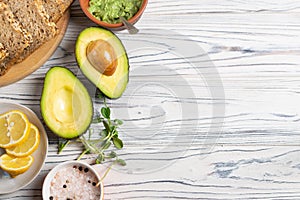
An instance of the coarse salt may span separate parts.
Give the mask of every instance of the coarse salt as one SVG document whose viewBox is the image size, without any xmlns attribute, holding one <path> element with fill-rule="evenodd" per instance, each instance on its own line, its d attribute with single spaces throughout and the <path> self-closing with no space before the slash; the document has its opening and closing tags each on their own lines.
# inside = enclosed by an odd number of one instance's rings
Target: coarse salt
<svg viewBox="0 0 300 200">
<path fill-rule="evenodd" d="M 93 200 L 100 199 L 100 186 L 97 187 L 98 180 L 95 174 L 87 168 L 83 166 L 77 165 L 72 166 L 67 166 L 62 169 L 56 173 L 53 179 L 50 184 L 50 195 L 49 200 L 60 200 L 64 199 L 75 200 L 79 199 L 82 200 Z"/>
</svg>

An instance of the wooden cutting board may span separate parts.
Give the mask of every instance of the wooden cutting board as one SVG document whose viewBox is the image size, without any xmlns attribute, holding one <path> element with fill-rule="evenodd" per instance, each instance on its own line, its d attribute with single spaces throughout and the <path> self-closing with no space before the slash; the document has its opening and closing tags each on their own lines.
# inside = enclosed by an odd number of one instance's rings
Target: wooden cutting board
<svg viewBox="0 0 300 200">
<path fill-rule="evenodd" d="M 8 85 L 18 81 L 24 78 L 32 73 L 43 65 L 52 55 L 55 51 L 56 49 L 59 45 L 66 31 L 68 25 L 70 14 L 68 10 L 61 18 L 57 23 L 58 31 L 59 31 L 57 35 L 53 38 L 47 42 L 45 43 L 35 51 L 23 61 L 11 67 L 9 71 L 4 75 L 0 77 L 0 87 Z"/>
</svg>

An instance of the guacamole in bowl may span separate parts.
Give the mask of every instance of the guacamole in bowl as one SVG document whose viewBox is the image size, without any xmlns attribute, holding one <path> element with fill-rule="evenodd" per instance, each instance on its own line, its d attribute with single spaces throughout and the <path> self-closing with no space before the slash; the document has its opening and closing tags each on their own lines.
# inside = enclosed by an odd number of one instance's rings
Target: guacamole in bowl
<svg viewBox="0 0 300 200">
<path fill-rule="evenodd" d="M 119 18 L 121 16 L 128 20 L 134 16 L 139 10 L 141 7 L 143 0 L 90 0 L 89 3 L 88 11 L 96 18 L 104 22 L 111 24 L 116 24 L 121 22 Z"/>
</svg>

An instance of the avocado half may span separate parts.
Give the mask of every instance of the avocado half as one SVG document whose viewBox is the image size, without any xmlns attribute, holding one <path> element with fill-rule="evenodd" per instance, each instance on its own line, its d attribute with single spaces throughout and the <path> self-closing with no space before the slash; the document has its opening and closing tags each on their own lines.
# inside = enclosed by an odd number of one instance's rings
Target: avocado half
<svg viewBox="0 0 300 200">
<path fill-rule="evenodd" d="M 69 70 L 63 67 L 53 67 L 47 72 L 44 83 L 44 86 L 41 99 L 41 110 L 42 116 L 44 120 L 47 125 L 54 133 L 63 138 L 70 139 L 75 138 L 79 136 L 85 132 L 88 128 L 92 120 L 93 114 L 93 107 L 91 98 L 86 88 L 74 74 Z"/>
<path fill-rule="evenodd" d="M 77 62 L 81 70 L 86 77 L 106 96 L 110 98 L 116 98 L 120 97 L 126 88 L 128 82 L 129 66 L 128 58 L 124 46 L 116 35 L 110 31 L 99 27 L 90 27 L 85 29 L 80 33 L 76 42 L 75 53 Z M 105 70 L 101 70 L 101 66 L 97 67 L 98 63 L 105 65 L 106 64 L 110 66 L 104 66 Z M 110 63 L 104 62 L 108 56 L 112 62 Z M 90 51 L 91 48 L 97 49 L 94 51 Z M 97 48 L 95 47 L 98 42 L 99 44 Z M 110 67 L 113 65 L 115 67 Z M 88 56 L 93 55 L 90 57 Z"/>
</svg>

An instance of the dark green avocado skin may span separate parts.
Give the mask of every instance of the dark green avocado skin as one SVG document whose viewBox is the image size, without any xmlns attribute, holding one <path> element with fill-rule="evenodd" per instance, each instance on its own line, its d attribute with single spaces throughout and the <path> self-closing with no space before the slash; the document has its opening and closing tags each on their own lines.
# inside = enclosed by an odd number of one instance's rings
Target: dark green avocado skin
<svg viewBox="0 0 300 200">
<path fill-rule="evenodd" d="M 66 68 L 61 66 L 54 66 L 48 70 L 45 76 L 44 85 L 42 92 L 40 103 L 41 114 L 44 121 L 47 126 L 53 133 L 62 138 L 67 139 L 74 139 L 79 137 L 83 134 L 88 130 L 93 119 L 93 103 L 91 98 L 86 88 L 80 81 L 73 73 L 73 72 Z M 52 120 L 55 118 L 49 110 L 49 105 L 53 105 L 53 101 L 50 100 L 54 99 L 48 96 L 54 93 L 51 93 L 51 90 L 55 90 L 55 88 L 59 87 L 61 88 L 65 86 L 65 84 L 69 84 L 73 81 L 63 82 L 63 80 L 60 84 L 58 77 L 58 81 L 52 82 L 53 76 L 59 77 L 63 77 L 67 76 L 70 80 L 74 80 L 79 88 L 76 89 L 82 89 L 84 96 L 82 103 L 85 112 L 83 122 L 77 130 L 69 131 L 66 129 L 60 129 L 59 131 L 53 123 L 56 120 Z M 52 95 L 55 100 L 56 95 Z"/>
<path fill-rule="evenodd" d="M 127 53 L 124 46 L 119 38 L 112 32 L 104 28 L 98 27 L 90 27 L 83 30 L 79 35 L 76 42 L 75 49 L 75 54 L 76 60 L 80 69 L 87 79 L 91 82 L 101 91 L 103 95 L 110 99 L 116 99 L 121 97 L 126 88 L 129 81 L 129 71 L 130 67 Z M 112 76 L 108 76 L 102 75 L 99 71 L 95 70 L 89 62 L 86 55 L 86 49 L 89 42 L 94 41 L 99 39 L 104 40 L 110 43 L 114 49 L 119 52 L 122 52 L 120 56 L 118 56 L 118 64 L 116 72 Z M 117 80 L 120 80 L 117 85 L 110 83 L 110 78 Z"/>
</svg>

